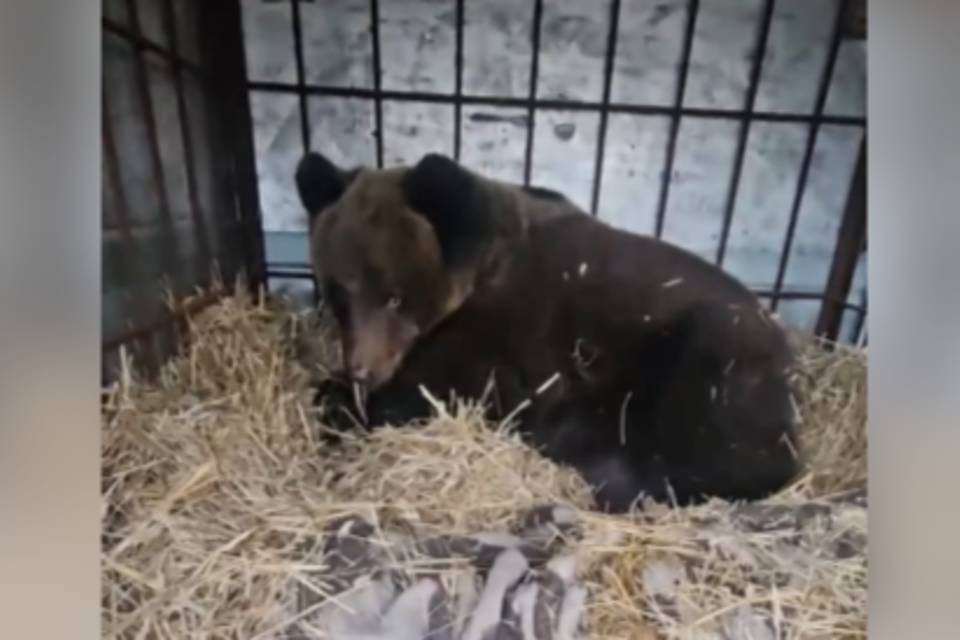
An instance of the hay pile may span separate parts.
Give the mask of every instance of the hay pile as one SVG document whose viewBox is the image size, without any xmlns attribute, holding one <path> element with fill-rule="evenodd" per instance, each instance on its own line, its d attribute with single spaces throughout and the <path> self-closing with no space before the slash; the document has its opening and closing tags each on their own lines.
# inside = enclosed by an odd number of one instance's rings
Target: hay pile
<svg viewBox="0 0 960 640">
<path fill-rule="evenodd" d="M 551 464 L 507 434 L 491 431 L 471 406 L 440 407 L 439 415 L 422 429 L 385 429 L 329 447 L 312 408 L 310 384 L 323 370 L 310 370 L 306 363 L 336 361 L 330 330 L 313 317 L 237 295 L 207 309 L 191 321 L 189 350 L 169 363 L 154 382 L 141 381 L 127 360 L 119 382 L 106 396 L 102 432 L 103 548 L 102 619 L 105 637 L 275 638 L 297 631 L 303 637 L 323 637 L 310 624 L 304 592 L 316 602 L 328 594 L 321 555 L 329 523 L 354 514 L 374 524 L 385 545 L 409 535 L 456 534 L 495 529 L 516 531 L 526 510 L 547 503 L 563 503 L 582 510 L 579 536 L 566 542 L 581 558 L 588 599 L 586 621 L 590 638 L 857 638 L 866 636 L 865 356 L 853 350 L 828 351 L 806 342 L 795 384 L 810 473 L 794 487 L 761 504 L 736 506 L 718 501 L 680 511 L 658 506 L 630 518 L 590 513 L 587 488 L 576 474 Z M 396 559 L 401 573 L 415 575 L 424 565 L 408 554 Z M 468 570 L 452 562 L 429 570 L 451 573 Z"/>
</svg>

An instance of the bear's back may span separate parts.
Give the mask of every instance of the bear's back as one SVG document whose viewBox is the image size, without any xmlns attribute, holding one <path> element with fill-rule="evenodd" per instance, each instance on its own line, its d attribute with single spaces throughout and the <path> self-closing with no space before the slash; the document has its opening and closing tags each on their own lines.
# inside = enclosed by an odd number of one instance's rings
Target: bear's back
<svg viewBox="0 0 960 640">
<path fill-rule="evenodd" d="M 712 315 L 728 317 L 730 333 L 749 333 L 757 341 L 767 337 L 775 341 L 779 331 L 754 294 L 738 280 L 695 254 L 660 240 L 616 229 L 589 216 L 561 216 L 533 225 L 525 239 L 517 243 L 509 258 L 508 274 L 500 288 L 483 303 L 499 307 L 525 307 L 529 301 L 541 312 L 565 313 L 580 318 L 636 327 L 636 331 L 643 332 L 647 326 L 659 326 L 696 309 L 713 309 Z"/>
<path fill-rule="evenodd" d="M 487 287 L 481 287 L 436 333 L 433 354 L 450 352 L 439 361 L 448 361 L 449 371 L 475 363 L 497 363 L 500 369 L 514 370 L 533 387 L 557 371 L 570 366 L 570 356 L 585 344 L 606 355 L 610 376 L 633 375 L 634 367 L 649 367 L 672 351 L 678 340 L 696 340 L 714 366 L 722 367 L 732 360 L 761 366 L 767 372 L 781 372 L 789 363 L 790 354 L 783 331 L 770 317 L 753 294 L 738 281 L 710 263 L 671 244 L 615 229 L 586 215 L 556 218 L 532 225 L 527 236 L 508 249 L 502 274 Z"/>
</svg>

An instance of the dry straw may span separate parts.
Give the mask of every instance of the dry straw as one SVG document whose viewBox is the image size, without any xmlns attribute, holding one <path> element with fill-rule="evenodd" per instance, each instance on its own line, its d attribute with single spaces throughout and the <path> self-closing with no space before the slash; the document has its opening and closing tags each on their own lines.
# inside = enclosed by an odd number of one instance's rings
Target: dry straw
<svg viewBox="0 0 960 640">
<path fill-rule="evenodd" d="M 438 407 L 438 416 L 419 428 L 390 428 L 345 438 L 337 447 L 328 444 L 311 403 L 310 383 L 338 358 L 330 329 L 311 316 L 237 294 L 205 310 L 190 322 L 189 351 L 169 361 L 155 381 L 139 380 L 128 359 L 104 406 L 102 451 L 103 533 L 102 621 L 106 638 L 231 638 L 324 637 L 310 622 L 311 610 L 330 593 L 320 552 L 328 523 L 353 513 L 373 522 L 387 551 L 400 534 L 466 533 L 492 529 L 515 530 L 523 510 L 547 502 L 563 502 L 584 511 L 580 538 L 569 541 L 584 562 L 583 580 L 589 590 L 587 622 L 591 638 L 857 638 L 865 636 L 866 599 L 865 418 L 865 357 L 863 352 L 803 341 L 795 381 L 809 472 L 795 486 L 760 504 L 735 506 L 718 501 L 687 510 L 652 507 L 641 515 L 614 517 L 590 513 L 587 489 L 577 475 L 546 461 L 507 433 L 483 422 L 474 408 L 460 403 Z M 397 568 L 410 575 L 426 568 L 410 555 L 397 556 Z M 428 569 L 452 574 L 461 569 L 452 564 Z"/>
</svg>

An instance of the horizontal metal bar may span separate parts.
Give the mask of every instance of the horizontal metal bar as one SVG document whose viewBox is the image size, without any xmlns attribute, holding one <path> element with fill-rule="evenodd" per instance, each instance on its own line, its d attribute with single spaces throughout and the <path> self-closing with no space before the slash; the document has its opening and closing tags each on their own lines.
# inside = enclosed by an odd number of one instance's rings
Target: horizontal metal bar
<svg viewBox="0 0 960 640">
<path fill-rule="evenodd" d="M 309 272 L 313 269 L 309 264 L 297 261 L 285 260 L 269 261 L 269 267 L 274 268 L 293 270 L 301 270 Z"/>
<path fill-rule="evenodd" d="M 828 300 L 832 303 L 844 308 L 860 313 L 866 313 L 865 307 L 844 300 L 834 299 L 822 292 L 798 291 L 782 291 L 778 293 L 768 289 L 756 289 L 752 292 L 758 297 L 766 299 L 777 296 L 785 300 L 800 300 L 823 301 Z M 271 263 L 267 270 L 267 278 L 276 278 L 312 280 L 314 276 L 309 266 L 296 263 Z"/>
<path fill-rule="evenodd" d="M 678 107 L 674 105 L 647 105 L 613 102 L 605 106 L 602 102 L 514 97 L 464 94 L 458 98 L 464 105 L 579 111 L 600 111 L 605 109 L 613 113 L 681 117 L 713 118 L 736 120 L 749 120 L 790 123 L 814 123 L 835 125 L 866 126 L 866 117 L 771 112 L 687 107 Z M 338 87 L 307 84 L 302 89 L 307 95 L 433 103 L 455 105 L 458 99 L 457 95 L 444 93 L 386 90 L 378 91 L 374 89 L 355 87 Z M 295 83 L 248 81 L 247 90 L 298 94 L 301 90 Z"/>
<path fill-rule="evenodd" d="M 272 266 L 267 269 L 267 278 L 301 279 L 306 280 L 314 280 L 314 274 L 309 271 L 303 271 L 291 268 L 273 268 Z"/>
<path fill-rule="evenodd" d="M 181 57 L 170 50 L 129 29 L 123 25 L 109 18 L 103 17 L 102 24 L 104 31 L 128 41 L 140 50 L 153 53 L 163 58 L 176 68 L 188 70 L 201 77 L 205 77 L 205 71 L 202 66 Z"/>
<path fill-rule="evenodd" d="M 764 299 L 769 299 L 778 298 L 782 300 L 793 300 L 828 301 L 843 308 L 862 313 L 866 313 L 866 309 L 863 306 L 855 304 L 845 300 L 835 298 L 823 292 L 795 291 L 755 290 L 751 291 L 758 297 Z"/>
<path fill-rule="evenodd" d="M 217 302 L 230 291 L 227 287 L 206 292 L 198 296 L 176 304 L 173 309 L 150 321 L 104 340 L 102 346 L 102 351 L 109 351 L 129 342 L 142 339 L 151 336 L 158 331 L 170 326 L 193 315 Z"/>
</svg>

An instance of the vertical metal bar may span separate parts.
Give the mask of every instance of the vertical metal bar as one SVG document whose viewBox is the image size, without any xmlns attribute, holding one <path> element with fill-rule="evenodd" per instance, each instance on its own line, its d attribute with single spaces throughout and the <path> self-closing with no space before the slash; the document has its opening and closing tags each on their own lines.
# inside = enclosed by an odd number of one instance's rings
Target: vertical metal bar
<svg viewBox="0 0 960 640">
<path fill-rule="evenodd" d="M 198 238 L 199 250 L 198 262 L 202 266 L 197 270 L 210 269 L 211 265 L 210 245 L 208 233 L 199 200 L 194 157 L 194 149 L 189 118 L 184 92 L 183 73 L 181 65 L 175 62 L 172 66 L 178 113 L 180 124 L 189 199 L 194 226 Z M 164 0 L 163 7 L 165 24 L 167 35 L 174 60 L 179 60 L 179 46 L 175 12 L 172 0 Z M 203 283 L 209 274 L 197 273 Z"/>
<path fill-rule="evenodd" d="M 233 204 L 232 212 L 239 218 L 240 246 L 251 289 L 254 293 L 267 285 L 262 224 L 260 215 L 252 120 L 249 98 L 241 10 L 239 0 L 197 3 L 200 33 L 218 34 L 203 40 L 205 65 L 209 72 L 206 93 L 212 103 L 216 120 L 208 123 L 219 135 L 228 170 L 224 173 Z"/>
<path fill-rule="evenodd" d="M 133 274 L 128 274 L 134 281 L 141 270 L 135 258 L 137 253 L 132 231 L 132 222 L 127 195 L 125 191 L 119 169 L 120 163 L 109 113 L 109 103 L 105 90 L 102 94 L 102 141 L 104 153 L 104 163 L 109 186 L 115 195 L 119 230 L 123 247 L 125 265 Z M 138 290 L 134 296 L 135 309 L 131 312 L 137 322 L 146 319 L 144 294 Z M 148 341 L 139 341 L 145 353 L 149 347 L 148 358 L 155 360 L 158 356 L 153 350 L 153 343 Z"/>
<path fill-rule="evenodd" d="M 296 80 L 301 126 L 301 133 L 304 153 L 310 151 L 310 126 L 305 85 L 305 67 L 302 42 L 302 27 L 299 4 L 299 0 L 290 0 L 292 16 L 292 24 L 297 81 Z"/>
<path fill-rule="evenodd" d="M 462 135 L 461 126 L 462 119 L 463 65 L 464 9 L 464 0 L 456 0 L 455 11 L 455 63 L 454 114 L 454 138 L 453 145 L 454 159 L 459 162 L 461 154 L 461 139 Z"/>
<path fill-rule="evenodd" d="M 591 214 L 597 216 L 602 181 L 606 134 L 609 112 L 609 108 L 619 26 L 620 0 L 611 0 L 610 11 L 610 19 L 605 60 L 604 75 L 597 144 L 594 174 L 591 199 Z"/>
<path fill-rule="evenodd" d="M 665 167 L 663 172 L 656 217 L 655 235 L 658 239 L 662 236 L 669 193 L 669 189 L 673 171 L 676 144 L 684 101 L 685 91 L 697 15 L 699 10 L 699 0 L 690 0 L 688 4 L 687 17 L 674 104 L 674 108 L 665 156 Z"/>
<path fill-rule="evenodd" d="M 381 75 L 382 67 L 381 60 L 379 18 L 379 0 L 370 0 L 371 28 L 372 54 L 374 101 L 376 158 L 378 168 L 384 167 L 383 121 L 381 87 L 382 79 Z"/>
<path fill-rule="evenodd" d="M 836 62 L 843 33 L 843 17 L 847 14 L 848 0 L 840 0 L 836 14 L 827 57 L 817 94 L 813 115 L 813 120 L 809 128 L 805 150 L 792 203 L 787 229 L 781 253 L 774 288 L 774 296 L 771 301 L 771 310 L 776 312 L 780 298 L 779 294 L 782 290 L 799 214 L 802 204 L 818 133 Z"/>
<path fill-rule="evenodd" d="M 172 263 L 180 262 L 173 217 L 166 188 L 165 172 L 160 151 L 156 119 L 149 83 L 145 49 L 136 45 L 134 56 L 136 79 L 145 124 L 147 128 L 149 150 L 153 166 L 153 178 L 159 201 L 162 220 L 166 225 L 166 232 L 169 238 L 168 248 Z M 145 349 L 144 367 L 149 375 L 156 371 L 164 354 L 159 352 L 154 334 L 150 333 L 139 342 Z M 135 0 L 127 0 L 128 13 L 133 34 L 138 38 L 143 38 L 138 9 Z"/>
<path fill-rule="evenodd" d="M 303 47 L 302 24 L 299 4 L 299 0 L 290 0 L 292 15 L 292 25 L 294 41 L 294 51 L 296 64 L 297 86 L 297 91 L 300 115 L 301 134 L 304 153 L 309 152 L 311 147 L 311 138 L 310 125 L 307 101 L 305 74 L 305 67 Z M 314 280 L 313 285 L 313 294 L 315 298 L 319 296 L 318 284 Z"/>
<path fill-rule="evenodd" d="M 166 187 L 165 173 L 160 150 L 156 119 L 149 87 L 149 80 L 145 58 L 145 54 L 141 48 L 137 47 L 134 58 L 135 62 L 138 90 L 146 126 L 148 130 L 148 144 L 153 166 L 153 173 L 154 181 L 160 203 L 161 214 L 168 225 L 171 236 L 174 234 L 173 219 Z M 127 0 L 128 9 L 132 30 L 137 37 L 142 36 L 137 7 L 135 0 Z M 172 248 L 176 248 L 175 241 Z"/>
<path fill-rule="evenodd" d="M 830 340 L 837 339 L 843 316 L 843 308 L 832 301 L 839 299 L 846 300 L 849 294 L 866 231 L 866 136 L 861 144 L 855 170 L 848 193 L 843 216 L 838 234 L 831 266 L 825 289 L 825 297 L 822 303 L 815 330 L 816 334 L 823 336 Z"/>
<path fill-rule="evenodd" d="M 239 0 L 233 0 L 229 7 L 228 20 L 221 21 L 228 26 L 231 36 L 224 44 L 224 62 L 230 64 L 230 91 L 237 97 L 225 106 L 233 116 L 233 129 L 229 138 L 233 160 L 231 175 L 233 179 L 232 192 L 235 197 L 234 205 L 238 207 L 248 253 L 248 268 L 252 287 L 269 291 L 266 273 L 265 244 L 261 217 L 256 164 L 256 154 L 253 134 L 254 130 L 249 95 L 245 86 L 248 79 L 241 4 Z"/>
<path fill-rule="evenodd" d="M 751 123 L 749 114 L 753 112 L 765 55 L 774 8 L 775 0 L 766 0 L 760 20 L 758 32 L 754 48 L 754 54 L 744 106 L 746 116 L 740 124 L 732 174 L 725 204 L 724 214 L 716 259 L 716 264 L 722 266 L 725 256 L 743 167 L 746 145 Z"/>
<path fill-rule="evenodd" d="M 527 109 L 527 132 L 525 145 L 524 174 L 524 185 L 529 186 L 531 181 L 533 147 L 535 120 L 535 103 L 537 95 L 537 88 L 539 69 L 539 56 L 543 0 L 535 0 L 532 24 L 531 43 L 531 62 Z"/>
<path fill-rule="evenodd" d="M 102 142 L 103 146 L 105 171 L 109 186 L 115 195 L 119 231 L 123 242 L 125 255 L 130 261 L 130 266 L 134 268 L 136 264 L 133 258 L 136 254 L 135 243 L 133 238 L 131 216 L 126 194 L 119 171 L 119 159 L 109 114 L 109 104 L 105 90 L 102 96 Z"/>
<path fill-rule="evenodd" d="M 867 338 L 867 329 L 866 325 L 867 313 L 867 295 L 865 290 L 861 295 L 861 306 L 863 310 L 858 314 L 857 321 L 851 336 L 851 341 L 861 348 L 866 346 Z"/>
<path fill-rule="evenodd" d="M 136 357 L 136 347 L 140 350 L 139 366 L 135 358 L 134 363 L 140 373 L 141 372 L 149 378 L 153 377 L 159 369 L 161 364 L 162 353 L 157 344 L 155 332 L 151 332 L 132 340 L 133 344 L 130 353 Z"/>
<path fill-rule="evenodd" d="M 101 20 L 102 31 L 119 37 L 146 51 L 150 52 L 166 60 L 179 65 L 185 69 L 199 75 L 203 74 L 201 67 L 192 61 L 176 57 L 165 47 L 141 35 L 134 34 L 130 29 L 114 20 L 104 16 Z"/>
</svg>

